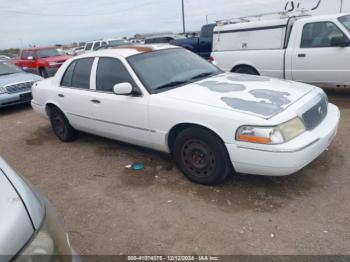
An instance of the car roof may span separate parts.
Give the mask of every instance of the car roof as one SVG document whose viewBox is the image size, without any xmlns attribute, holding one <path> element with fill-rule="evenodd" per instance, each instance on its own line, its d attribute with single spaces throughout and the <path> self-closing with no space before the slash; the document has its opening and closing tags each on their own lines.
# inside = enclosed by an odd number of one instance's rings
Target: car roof
<svg viewBox="0 0 350 262">
<path fill-rule="evenodd" d="M 135 55 L 145 53 L 161 50 L 178 48 L 180 47 L 170 45 L 168 44 L 151 44 L 139 45 L 135 44 L 137 45 L 124 45 L 106 49 L 101 49 L 92 53 L 85 54 L 79 57 L 90 57 L 94 54 L 95 55 L 103 56 L 104 55 L 117 55 L 121 56 L 125 58 Z"/>
</svg>

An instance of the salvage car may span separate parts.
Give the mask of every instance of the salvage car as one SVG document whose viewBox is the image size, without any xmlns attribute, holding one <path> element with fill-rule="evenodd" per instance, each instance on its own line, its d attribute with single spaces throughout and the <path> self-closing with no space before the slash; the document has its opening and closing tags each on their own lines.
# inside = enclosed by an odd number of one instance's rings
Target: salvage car
<svg viewBox="0 0 350 262">
<path fill-rule="evenodd" d="M 0 157 L 0 235 L 0 261 L 80 261 L 80 259 L 70 245 L 68 234 L 66 233 L 54 207 L 26 180 L 20 176 Z"/>
<path fill-rule="evenodd" d="M 180 170 L 192 181 L 203 184 L 215 184 L 221 182 L 228 175 L 237 172 L 247 174 L 274 176 L 288 175 L 300 170 L 320 155 L 329 145 L 336 134 L 340 115 L 338 108 L 329 102 L 325 93 L 316 86 L 264 77 L 227 73 L 188 50 L 170 45 L 145 45 L 102 50 L 69 60 L 60 69 L 54 78 L 36 83 L 33 89 L 32 107 L 37 112 L 50 119 L 53 130 L 60 140 L 67 142 L 72 141 L 77 137 L 77 130 L 86 132 L 165 152 L 171 153 Z"/>
<path fill-rule="evenodd" d="M 26 103 L 30 102 L 32 98 L 31 91 L 32 85 L 37 81 L 42 80 L 42 77 L 32 74 L 25 72 L 16 66 L 12 64 L 9 60 L 0 60 L 0 108 L 18 104 Z"/>
</svg>

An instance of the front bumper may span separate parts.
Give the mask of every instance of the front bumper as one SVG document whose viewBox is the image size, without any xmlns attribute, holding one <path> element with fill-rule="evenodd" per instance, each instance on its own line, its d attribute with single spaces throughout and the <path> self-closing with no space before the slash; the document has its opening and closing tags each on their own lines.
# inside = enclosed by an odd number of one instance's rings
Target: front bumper
<svg viewBox="0 0 350 262">
<path fill-rule="evenodd" d="M 283 176 L 292 174 L 300 170 L 314 160 L 326 150 L 336 135 L 340 118 L 340 111 L 335 105 L 329 104 L 328 109 L 328 114 L 321 124 L 312 131 L 308 131 L 295 139 L 285 144 L 272 146 L 273 145 L 256 145 L 247 143 L 239 142 L 235 144 L 226 144 L 233 165 L 237 173 L 270 176 Z"/>
<path fill-rule="evenodd" d="M 4 93 L 6 94 L 0 94 L 0 108 L 18 104 L 27 103 L 31 101 L 32 100 L 31 91 L 27 91 L 23 92 L 10 94 Z"/>
</svg>

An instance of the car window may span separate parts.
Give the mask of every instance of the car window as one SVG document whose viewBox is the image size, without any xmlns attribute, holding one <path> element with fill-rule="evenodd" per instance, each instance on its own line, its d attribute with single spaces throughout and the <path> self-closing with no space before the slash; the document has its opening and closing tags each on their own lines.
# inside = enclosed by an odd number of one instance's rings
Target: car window
<svg viewBox="0 0 350 262">
<path fill-rule="evenodd" d="M 346 37 L 345 35 L 334 23 L 330 22 L 318 22 L 314 23 L 311 23 L 304 25 L 302 36 L 301 44 L 301 48 L 310 48 L 331 47 L 331 42 L 332 38 L 337 37 Z"/>
<path fill-rule="evenodd" d="M 91 50 L 93 43 L 87 43 L 85 49 L 86 50 Z"/>
<path fill-rule="evenodd" d="M 70 87 L 72 86 L 72 79 L 73 73 L 76 63 L 76 61 L 73 61 L 69 66 L 64 74 L 63 78 L 61 82 L 62 87 L 63 86 Z"/>
<path fill-rule="evenodd" d="M 118 59 L 112 58 L 103 57 L 99 59 L 96 75 L 96 90 L 108 92 L 113 92 L 113 88 L 115 84 L 127 82 L 135 86 L 134 82 L 131 77 L 124 65 Z"/>
<path fill-rule="evenodd" d="M 95 42 L 93 49 L 94 50 L 96 50 L 99 46 L 100 48 L 101 43 L 99 42 Z"/>
<path fill-rule="evenodd" d="M 349 32 L 350 32 L 350 15 L 345 15 L 347 16 L 343 16 L 339 18 L 338 19 Z"/>
<path fill-rule="evenodd" d="M 21 55 L 21 59 L 23 60 L 27 60 L 29 56 L 30 56 L 34 57 L 34 53 L 33 52 L 28 50 L 23 50 L 25 51 L 22 51 Z"/>
<path fill-rule="evenodd" d="M 71 79 L 71 84 L 70 86 L 75 88 L 88 89 L 90 88 L 90 79 L 91 71 L 94 59 L 95 58 L 85 58 L 77 60 L 76 59 L 76 64 L 75 64 Z M 67 74 L 67 82 L 69 79 L 69 71 Z"/>
<path fill-rule="evenodd" d="M 213 33 L 214 27 L 213 25 L 205 25 L 207 26 L 203 26 L 201 33 L 201 37 L 206 38 L 211 38 L 213 37 Z"/>
</svg>

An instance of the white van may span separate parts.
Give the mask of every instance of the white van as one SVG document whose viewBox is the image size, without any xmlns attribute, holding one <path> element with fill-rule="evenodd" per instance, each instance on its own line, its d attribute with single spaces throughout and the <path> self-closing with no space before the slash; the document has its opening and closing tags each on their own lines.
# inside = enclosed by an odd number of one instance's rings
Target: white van
<svg viewBox="0 0 350 262">
<path fill-rule="evenodd" d="M 219 21 L 214 31 L 212 56 L 219 67 L 225 71 L 261 75 L 303 82 L 325 87 L 350 87 L 350 14 L 338 14 L 323 16 L 311 16 L 302 10 L 295 12 L 288 12 L 278 13 L 278 18 L 261 20 L 261 17 L 255 17 L 235 19 L 228 21 Z"/>
</svg>

